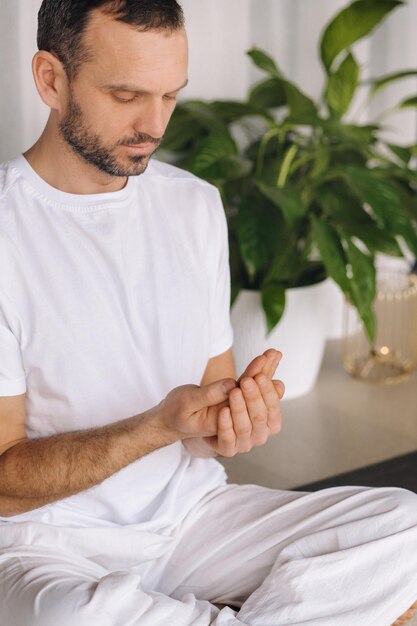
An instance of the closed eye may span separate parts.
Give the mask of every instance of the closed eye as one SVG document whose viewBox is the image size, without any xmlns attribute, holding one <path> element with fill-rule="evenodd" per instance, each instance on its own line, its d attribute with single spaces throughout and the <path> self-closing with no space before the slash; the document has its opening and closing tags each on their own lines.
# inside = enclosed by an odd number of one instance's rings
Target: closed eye
<svg viewBox="0 0 417 626">
<path fill-rule="evenodd" d="M 129 103 L 134 101 L 138 99 L 138 95 L 131 96 L 129 97 L 125 97 L 117 96 L 116 94 L 112 94 L 114 99 L 118 102 L 121 103 Z"/>
<path fill-rule="evenodd" d="M 124 97 L 113 93 L 112 95 L 115 100 L 120 103 L 125 104 L 134 102 L 141 98 L 141 94 L 136 94 L 129 96 Z M 171 95 L 167 94 L 163 96 L 163 99 L 167 101 L 174 102 L 177 100 L 177 94 L 173 95 Z"/>
</svg>

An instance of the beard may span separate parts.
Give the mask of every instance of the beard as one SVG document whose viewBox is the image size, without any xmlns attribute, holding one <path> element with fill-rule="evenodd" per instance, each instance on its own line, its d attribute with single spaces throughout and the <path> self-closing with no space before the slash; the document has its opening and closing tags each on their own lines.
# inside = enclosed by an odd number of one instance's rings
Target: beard
<svg viewBox="0 0 417 626">
<path fill-rule="evenodd" d="M 62 137 L 75 153 L 82 158 L 85 162 L 110 175 L 120 177 L 136 176 L 142 174 L 146 169 L 153 153 L 161 143 L 162 138 L 157 139 L 143 133 L 138 133 L 133 137 L 121 140 L 108 147 L 102 140 L 100 136 L 90 130 L 86 122 L 81 108 L 76 101 L 70 89 L 67 106 L 67 112 L 58 127 Z M 123 161 L 114 154 L 120 145 L 136 145 L 144 143 L 150 143 L 155 144 L 155 148 L 149 155 L 128 155 Z"/>
</svg>

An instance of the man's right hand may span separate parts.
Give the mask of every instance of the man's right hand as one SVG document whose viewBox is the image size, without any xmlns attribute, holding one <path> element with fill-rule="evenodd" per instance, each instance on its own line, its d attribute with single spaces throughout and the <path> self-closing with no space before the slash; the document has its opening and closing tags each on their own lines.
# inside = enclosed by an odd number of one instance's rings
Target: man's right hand
<svg viewBox="0 0 417 626">
<path fill-rule="evenodd" d="M 228 378 L 204 386 L 186 385 L 173 389 L 159 405 L 145 412 L 96 428 L 61 433 L 40 438 L 18 440 L 0 454 L 0 516 L 10 517 L 36 509 L 94 487 L 118 471 L 142 457 L 176 441 L 194 437 L 214 436 L 217 432 L 219 410 L 228 404 L 228 392 L 236 386 L 236 381 Z"/>
<path fill-rule="evenodd" d="M 150 418 L 154 417 L 160 427 L 176 439 L 181 440 L 189 438 L 216 436 L 218 429 L 218 418 L 221 408 L 228 405 L 228 393 L 237 386 L 237 382 L 231 378 L 226 378 L 204 386 L 188 385 L 179 386 L 170 391 L 163 401 L 150 411 Z"/>
<path fill-rule="evenodd" d="M 19 440 L 0 454 L 0 516 L 10 517 L 36 509 L 86 490 L 99 484 L 111 475 L 149 453 L 180 440 L 215 436 L 218 429 L 219 410 L 228 405 L 228 394 L 238 383 L 229 377 L 203 386 L 185 385 L 173 389 L 160 404 L 141 414 L 136 415 L 96 428 L 61 433 L 41 438 Z"/>
</svg>

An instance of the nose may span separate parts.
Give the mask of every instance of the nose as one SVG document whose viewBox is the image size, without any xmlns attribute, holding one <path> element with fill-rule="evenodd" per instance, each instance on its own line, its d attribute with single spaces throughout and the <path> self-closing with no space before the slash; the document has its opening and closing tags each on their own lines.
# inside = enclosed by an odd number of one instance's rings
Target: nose
<svg viewBox="0 0 417 626">
<path fill-rule="evenodd" d="M 140 114 L 135 121 L 134 126 L 136 131 L 149 135 L 156 139 L 163 137 L 167 125 L 169 120 L 169 116 L 166 111 L 162 99 L 154 97 L 148 100 L 145 107 L 141 108 Z"/>
</svg>

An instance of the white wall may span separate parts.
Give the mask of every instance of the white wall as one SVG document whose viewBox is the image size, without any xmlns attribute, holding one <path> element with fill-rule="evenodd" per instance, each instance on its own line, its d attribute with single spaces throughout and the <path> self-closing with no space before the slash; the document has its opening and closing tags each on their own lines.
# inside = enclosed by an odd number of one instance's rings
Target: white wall
<svg viewBox="0 0 417 626">
<path fill-rule="evenodd" d="M 345 0 L 226 0 L 183 0 L 190 42 L 190 84 L 183 96 L 212 99 L 219 98 L 243 98 L 251 84 L 261 76 L 245 55 L 245 51 L 254 46 L 261 47 L 274 56 L 283 70 L 309 94 L 316 98 L 323 87 L 323 74 L 318 60 L 317 45 L 321 28 L 338 9 L 346 4 Z M 36 15 L 42 0 L 1 0 L 0 11 L 0 161 L 10 157 L 29 147 L 39 134 L 46 120 L 48 112 L 36 93 L 31 75 L 31 59 L 36 49 Z M 365 63 L 365 76 L 378 75 L 410 67 L 417 67 L 417 0 L 409 0 L 407 6 L 397 9 L 377 31 L 371 43 L 359 45 L 360 60 Z M 417 139 L 416 112 L 406 111 L 392 118 L 396 128 L 393 139 L 401 143 L 411 143 Z M 400 97 L 417 93 L 417 79 L 410 79 L 386 90 L 372 107 L 371 114 L 376 115 L 385 105 L 395 103 Z M 366 110 L 362 119 L 366 121 L 368 114 Z"/>
<path fill-rule="evenodd" d="M 47 118 L 48 110 L 40 99 L 34 85 L 31 70 L 31 60 L 37 48 L 36 43 L 37 13 L 42 0 L 1 0 L 0 11 L 0 161 L 7 159 L 28 148 L 38 136 Z"/>
</svg>

